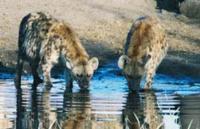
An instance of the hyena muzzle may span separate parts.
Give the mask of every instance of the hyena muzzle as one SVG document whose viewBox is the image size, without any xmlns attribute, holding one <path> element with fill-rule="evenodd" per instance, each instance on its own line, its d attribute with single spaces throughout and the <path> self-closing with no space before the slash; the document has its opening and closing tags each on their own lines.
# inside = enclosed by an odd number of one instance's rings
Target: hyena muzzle
<svg viewBox="0 0 200 129">
<path fill-rule="evenodd" d="M 41 67 L 43 74 L 44 82 L 46 86 L 52 86 L 51 80 L 51 70 L 54 65 L 58 63 L 59 59 L 62 59 L 65 64 L 66 68 L 66 85 L 71 89 L 73 85 L 73 80 L 77 81 L 80 88 L 88 88 L 90 80 L 92 77 L 94 72 L 98 67 L 98 63 L 99 65 L 98 58 L 94 57 L 90 59 L 86 51 L 82 45 L 77 35 L 69 25 L 63 22 L 57 20 L 48 15 L 41 12 L 31 13 L 24 17 L 21 22 L 19 31 L 18 50 L 17 68 L 16 73 L 15 84 L 17 88 L 21 88 L 21 77 L 23 66 L 24 61 L 26 61 L 30 64 L 34 80 L 32 85 L 36 86 L 43 81 L 39 76 L 37 71 L 38 67 Z"/>
<path fill-rule="evenodd" d="M 163 28 L 159 23 L 157 19 L 147 16 L 146 17 L 142 17 L 136 20 L 133 24 L 127 36 L 126 42 L 124 48 L 124 55 L 123 55 L 119 58 L 118 63 L 119 68 L 121 68 L 128 82 L 129 89 L 132 90 L 139 90 L 140 86 L 140 83 L 143 78 L 145 78 L 145 84 L 144 88 L 146 89 L 150 89 L 152 84 L 153 78 L 155 74 L 157 68 L 165 56 L 167 52 L 168 46 L 166 39 L 165 32 Z"/>
</svg>

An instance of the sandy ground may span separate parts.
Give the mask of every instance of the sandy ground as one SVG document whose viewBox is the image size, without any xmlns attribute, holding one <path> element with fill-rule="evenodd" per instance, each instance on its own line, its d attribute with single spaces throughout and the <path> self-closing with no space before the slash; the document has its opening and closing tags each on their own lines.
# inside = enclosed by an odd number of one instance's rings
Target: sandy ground
<svg viewBox="0 0 200 129">
<path fill-rule="evenodd" d="M 46 12 L 61 20 L 63 20 L 71 24 L 80 37 L 81 40 L 91 56 L 99 56 L 101 64 L 105 63 L 117 58 L 121 54 L 127 33 L 133 21 L 143 15 L 152 15 L 158 17 L 166 28 L 168 34 L 170 47 L 168 55 L 159 68 L 157 72 L 176 75 L 188 75 L 198 77 L 200 77 L 200 22 L 197 20 L 191 20 L 181 15 L 177 16 L 175 14 L 164 11 L 160 14 L 155 8 L 156 4 L 154 0 L 108 0 L 56 0 L 44 0 L 46 1 L 36 0 L 32 1 L 26 0 L 0 0 L 0 64 L 1 72 L 11 72 L 15 67 L 16 63 L 18 30 L 21 19 L 27 14 L 31 12 L 42 11 Z"/>
</svg>

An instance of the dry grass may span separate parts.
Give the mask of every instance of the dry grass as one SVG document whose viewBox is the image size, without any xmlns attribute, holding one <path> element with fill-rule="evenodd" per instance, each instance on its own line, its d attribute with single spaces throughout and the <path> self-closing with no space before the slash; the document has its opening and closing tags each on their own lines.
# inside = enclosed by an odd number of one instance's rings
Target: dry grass
<svg viewBox="0 0 200 129">
<path fill-rule="evenodd" d="M 180 5 L 180 9 L 181 13 L 182 13 L 187 16 L 191 18 L 196 18 L 200 19 L 200 1 L 198 0 L 187 0 Z"/>
</svg>

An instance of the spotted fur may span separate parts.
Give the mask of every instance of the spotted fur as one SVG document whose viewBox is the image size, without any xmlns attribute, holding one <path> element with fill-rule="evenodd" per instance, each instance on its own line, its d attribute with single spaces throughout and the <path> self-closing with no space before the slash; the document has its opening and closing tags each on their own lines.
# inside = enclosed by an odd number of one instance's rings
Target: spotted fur
<svg viewBox="0 0 200 129">
<path fill-rule="evenodd" d="M 94 72 L 98 66 L 98 59 L 96 58 L 89 59 L 89 56 L 84 48 L 81 43 L 77 35 L 69 25 L 63 22 L 59 21 L 51 16 L 41 12 L 31 13 L 24 17 L 21 22 L 19 32 L 18 50 L 19 49 L 17 68 L 17 74 L 15 80 L 16 84 L 19 88 L 21 81 L 21 73 L 23 66 L 23 61 L 29 61 L 34 79 L 34 86 L 42 82 L 37 72 L 38 67 L 41 66 L 43 72 L 44 82 L 46 86 L 51 86 L 51 77 L 50 73 L 53 66 L 58 63 L 59 58 L 63 59 L 66 64 L 67 73 L 66 71 L 67 86 L 72 87 L 72 80 L 76 80 L 81 88 L 85 88 L 89 86 L 89 82 Z"/>
<path fill-rule="evenodd" d="M 128 34 L 126 42 L 124 49 L 125 49 L 124 54 L 119 58 L 118 62 L 118 66 L 122 69 L 125 76 L 128 82 L 130 90 L 138 90 L 141 82 L 142 78 L 145 78 L 146 82 L 144 87 L 147 89 L 151 88 L 153 78 L 155 74 L 157 68 L 165 56 L 167 52 L 168 46 L 166 39 L 165 32 L 163 28 L 160 24 L 157 19 L 147 16 L 146 17 L 142 17 L 136 20 L 133 24 Z"/>
</svg>

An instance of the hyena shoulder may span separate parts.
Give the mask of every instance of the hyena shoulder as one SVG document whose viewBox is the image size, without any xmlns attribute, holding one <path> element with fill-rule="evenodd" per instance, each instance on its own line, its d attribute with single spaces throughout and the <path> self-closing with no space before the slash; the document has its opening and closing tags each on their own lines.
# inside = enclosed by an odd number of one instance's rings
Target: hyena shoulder
<svg viewBox="0 0 200 129">
<path fill-rule="evenodd" d="M 20 29 L 24 34 L 26 31 L 30 31 L 32 32 L 36 31 L 40 31 L 46 28 L 46 29 L 51 28 L 49 27 L 53 24 L 52 23 L 57 21 L 57 20 L 53 18 L 49 15 L 45 14 L 42 12 L 38 12 L 36 13 L 30 13 L 23 18 L 20 25 Z"/>
</svg>

